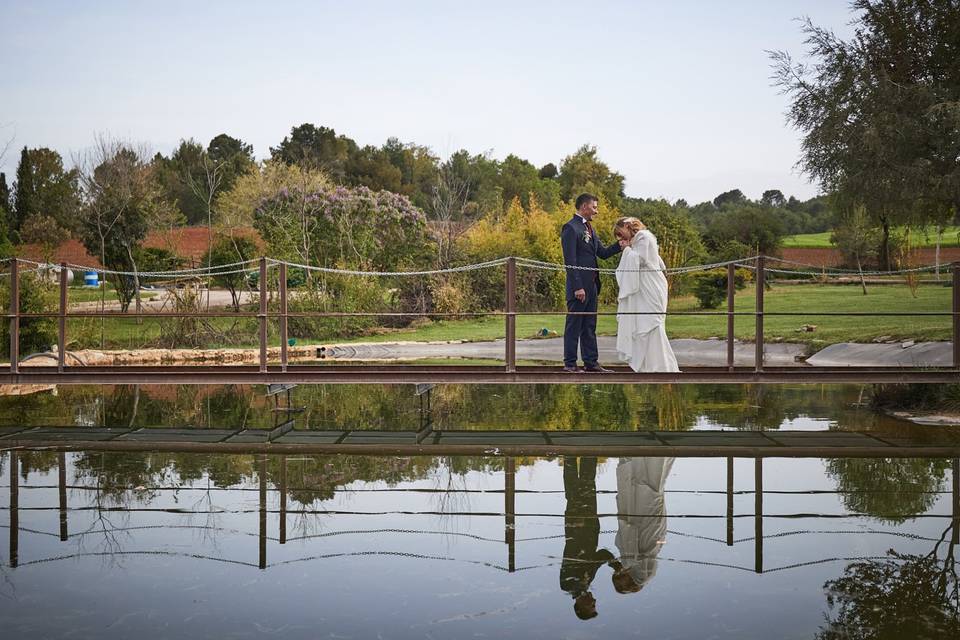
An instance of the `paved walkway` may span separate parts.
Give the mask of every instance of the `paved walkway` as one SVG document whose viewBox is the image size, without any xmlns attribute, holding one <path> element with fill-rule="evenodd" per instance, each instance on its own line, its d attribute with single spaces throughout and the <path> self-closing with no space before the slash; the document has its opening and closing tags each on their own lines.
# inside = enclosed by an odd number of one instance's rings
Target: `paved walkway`
<svg viewBox="0 0 960 640">
<path fill-rule="evenodd" d="M 862 344 L 844 343 L 830 346 L 805 360 L 806 347 L 800 344 L 786 343 L 773 343 L 765 345 L 765 364 L 772 366 L 917 366 L 951 366 L 952 348 L 950 342 L 915 343 L 905 348 L 899 344 Z M 343 361 L 388 361 L 444 358 L 503 359 L 505 348 L 503 340 L 478 342 L 428 342 L 362 343 L 325 346 L 323 352 L 325 358 Z M 721 340 L 674 339 L 671 343 L 681 367 L 726 365 L 726 342 Z M 550 363 L 562 361 L 563 346 L 561 337 L 517 341 L 517 359 Z M 618 364 L 614 336 L 600 336 L 598 340 L 601 363 Z M 753 343 L 735 342 L 734 363 L 738 366 L 749 366 L 754 363 L 755 347 Z"/>
</svg>

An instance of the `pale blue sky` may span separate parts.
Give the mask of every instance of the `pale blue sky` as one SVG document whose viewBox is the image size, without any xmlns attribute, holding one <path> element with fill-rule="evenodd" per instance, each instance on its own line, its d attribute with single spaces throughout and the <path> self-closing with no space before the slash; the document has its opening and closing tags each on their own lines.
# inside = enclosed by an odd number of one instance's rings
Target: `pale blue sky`
<svg viewBox="0 0 960 640">
<path fill-rule="evenodd" d="M 602 159 L 625 175 L 627 195 L 701 201 L 738 186 L 751 198 L 772 187 L 806 199 L 819 190 L 794 171 L 800 136 L 785 123 L 786 100 L 771 84 L 768 48 L 804 52 L 798 17 L 810 16 L 814 22 L 848 34 L 849 8 L 843 0 L 773 0 L 590 2 L 329 2 L 178 2 L 69 2 L 0 0 L 0 144 L 13 137 L 13 144 L 0 166 L 12 182 L 20 147 L 49 146 L 68 158 L 90 145 L 97 132 L 138 142 L 168 154 L 182 137 L 207 142 L 222 131 L 251 143 L 261 159 L 298 123 L 327 125 L 363 144 L 382 144 L 388 136 L 427 145 L 442 157 L 460 148 L 501 158 L 512 152 L 538 165 L 560 161 L 586 142 L 597 146 Z"/>
</svg>

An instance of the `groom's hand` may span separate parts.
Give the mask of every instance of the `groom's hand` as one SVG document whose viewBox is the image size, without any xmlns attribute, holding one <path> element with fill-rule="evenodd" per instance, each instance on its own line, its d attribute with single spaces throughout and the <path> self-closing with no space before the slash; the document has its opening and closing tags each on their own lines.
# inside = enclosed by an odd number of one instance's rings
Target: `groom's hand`
<svg viewBox="0 0 960 640">
<path fill-rule="evenodd" d="M 582 303 L 585 301 L 586 295 L 585 289 L 581 288 L 574 292 L 574 296 L 578 301 Z"/>
</svg>

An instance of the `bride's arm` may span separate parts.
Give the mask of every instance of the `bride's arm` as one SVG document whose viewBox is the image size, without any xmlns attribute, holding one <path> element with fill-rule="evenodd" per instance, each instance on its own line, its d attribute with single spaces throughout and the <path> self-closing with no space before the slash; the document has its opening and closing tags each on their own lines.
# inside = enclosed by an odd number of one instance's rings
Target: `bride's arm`
<svg viewBox="0 0 960 640">
<path fill-rule="evenodd" d="M 638 253 L 630 247 L 626 247 L 623 252 L 620 263 L 617 269 L 617 280 L 619 288 L 618 299 L 623 299 L 639 291 L 640 285 L 640 276 L 639 269 L 641 269 L 640 258 Z"/>
</svg>

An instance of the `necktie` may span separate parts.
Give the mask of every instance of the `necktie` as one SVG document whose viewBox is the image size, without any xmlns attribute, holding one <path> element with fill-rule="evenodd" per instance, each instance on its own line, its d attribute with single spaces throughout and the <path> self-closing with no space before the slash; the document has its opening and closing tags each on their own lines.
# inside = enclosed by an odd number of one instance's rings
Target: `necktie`
<svg viewBox="0 0 960 640">
<path fill-rule="evenodd" d="M 591 221 L 585 220 L 585 223 L 586 227 L 592 238 L 594 237 L 594 231 L 590 222 Z"/>
</svg>

